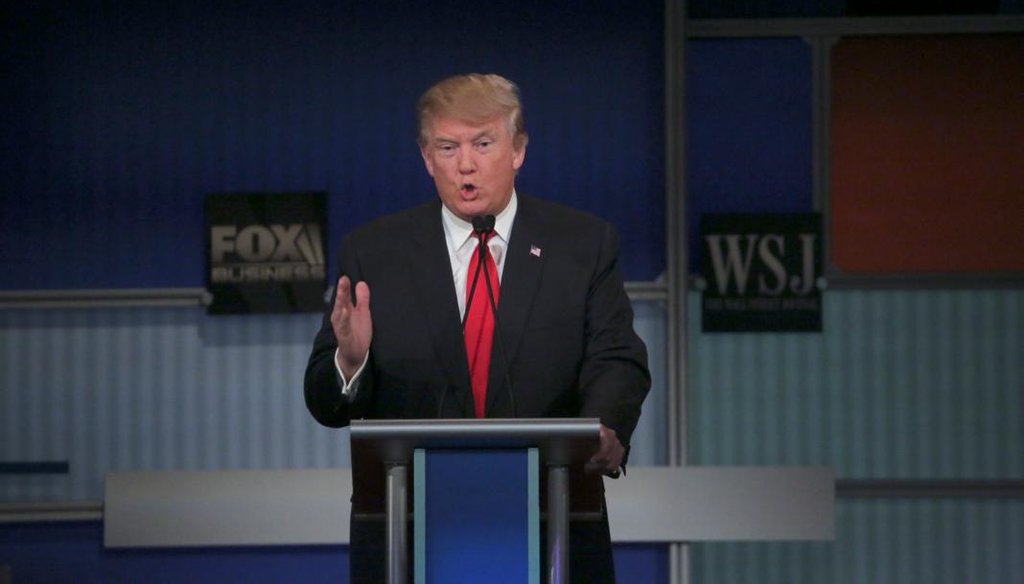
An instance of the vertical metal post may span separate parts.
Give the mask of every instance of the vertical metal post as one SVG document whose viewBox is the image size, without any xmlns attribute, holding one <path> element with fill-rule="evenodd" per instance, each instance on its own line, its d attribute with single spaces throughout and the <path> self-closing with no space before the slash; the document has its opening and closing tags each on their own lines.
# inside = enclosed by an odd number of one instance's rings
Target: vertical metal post
<svg viewBox="0 0 1024 584">
<path fill-rule="evenodd" d="M 685 139 L 686 135 L 685 112 L 685 49 L 686 45 L 685 14 L 685 1 L 667 0 L 665 6 L 665 63 L 666 193 L 667 275 L 668 291 L 667 306 L 668 318 L 667 327 L 669 466 L 685 466 L 687 454 L 686 426 L 687 409 L 686 361 L 688 267 L 688 247 Z"/>
<path fill-rule="evenodd" d="M 833 47 L 841 39 L 838 35 L 814 35 L 804 37 L 812 52 L 812 117 L 813 133 L 812 144 L 813 166 L 813 208 L 822 214 L 824 234 L 823 245 L 824 270 L 826 277 L 838 275 L 838 269 L 830 262 L 832 240 L 830 214 L 831 164 L 831 55 Z"/>
<path fill-rule="evenodd" d="M 387 583 L 392 584 L 406 584 L 408 567 L 407 548 L 407 481 L 408 467 L 404 464 L 391 464 L 387 466 L 386 489 L 387 545 Z"/>
<path fill-rule="evenodd" d="M 686 382 L 687 366 L 687 324 L 688 238 L 686 176 L 686 110 L 685 106 L 686 86 L 686 24 L 687 0 L 665 0 L 664 47 L 665 54 L 666 226 L 667 263 L 666 272 L 668 287 L 667 303 L 668 423 L 668 465 L 684 467 L 687 463 L 687 439 L 688 391 Z M 673 584 L 685 584 L 689 582 L 689 556 L 687 543 L 674 543 L 669 546 L 670 566 L 670 579 Z"/>
<path fill-rule="evenodd" d="M 569 564 L 569 470 L 567 466 L 549 466 L 548 473 L 547 535 L 548 584 L 564 584 L 569 582 L 570 575 Z"/>
</svg>

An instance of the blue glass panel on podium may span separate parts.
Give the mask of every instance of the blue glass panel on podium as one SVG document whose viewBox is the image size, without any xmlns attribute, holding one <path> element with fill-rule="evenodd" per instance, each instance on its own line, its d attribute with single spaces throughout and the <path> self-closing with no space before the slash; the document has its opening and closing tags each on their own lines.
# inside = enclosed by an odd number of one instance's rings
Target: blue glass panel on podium
<svg viewBox="0 0 1024 584">
<path fill-rule="evenodd" d="M 417 583 L 539 583 L 539 463 L 536 449 L 510 450 L 457 451 L 447 450 L 417 450 L 415 457 L 415 579 Z"/>
</svg>

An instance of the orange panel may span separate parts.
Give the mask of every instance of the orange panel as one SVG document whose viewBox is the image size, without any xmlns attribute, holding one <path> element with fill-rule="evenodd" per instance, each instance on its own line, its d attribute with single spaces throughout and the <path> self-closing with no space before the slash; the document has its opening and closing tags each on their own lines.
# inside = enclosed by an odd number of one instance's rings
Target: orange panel
<svg viewBox="0 0 1024 584">
<path fill-rule="evenodd" d="M 1024 271 L 1024 36 L 953 36 L 843 39 L 833 50 L 831 213 L 832 261 L 843 273 L 923 273 Z"/>
</svg>

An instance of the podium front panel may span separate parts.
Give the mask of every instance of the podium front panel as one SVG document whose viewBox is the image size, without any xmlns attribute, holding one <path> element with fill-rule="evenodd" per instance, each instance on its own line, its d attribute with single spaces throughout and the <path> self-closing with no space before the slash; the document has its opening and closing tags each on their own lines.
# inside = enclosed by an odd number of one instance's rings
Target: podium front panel
<svg viewBox="0 0 1024 584">
<path fill-rule="evenodd" d="M 539 457 L 536 449 L 515 449 L 460 451 L 441 450 L 417 450 L 415 457 L 415 579 L 417 583 L 473 583 L 477 582 L 531 584 L 540 582 L 539 499 Z"/>
</svg>

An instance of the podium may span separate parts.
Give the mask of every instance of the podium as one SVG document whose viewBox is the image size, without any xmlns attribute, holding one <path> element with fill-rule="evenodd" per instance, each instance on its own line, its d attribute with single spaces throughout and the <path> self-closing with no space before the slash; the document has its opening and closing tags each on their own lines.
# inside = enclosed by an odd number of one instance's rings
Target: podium
<svg viewBox="0 0 1024 584">
<path fill-rule="evenodd" d="M 406 584 L 409 574 L 409 520 L 412 507 L 416 583 L 426 582 L 429 574 L 443 573 L 446 563 L 467 561 L 452 550 L 463 544 L 473 549 L 474 557 L 491 544 L 482 554 L 493 554 L 486 561 L 509 562 L 498 570 L 522 571 L 528 582 L 540 582 L 539 533 L 542 507 L 547 510 L 546 551 L 548 584 L 568 583 L 569 517 L 600 518 L 603 494 L 600 490 L 576 488 L 572 476 L 582 477 L 584 463 L 598 450 L 600 423 L 598 419 L 469 419 L 465 420 L 376 420 L 352 421 L 353 520 L 382 520 L 386 522 L 387 582 Z M 466 499 L 465 507 L 488 510 L 483 524 L 467 509 L 468 516 L 459 516 L 461 501 L 440 503 L 442 509 L 431 512 L 433 504 L 453 493 Z M 513 536 L 515 541 L 494 540 L 508 526 L 491 524 L 503 516 L 526 530 Z M 470 494 L 460 488 L 461 481 L 494 478 L 499 482 L 479 485 Z M 510 556 L 501 552 L 510 549 L 526 552 Z M 471 534 L 474 541 L 453 542 L 452 538 L 464 540 Z M 410 491 L 410 469 L 415 474 Z M 545 498 L 539 486 L 546 482 Z"/>
</svg>

